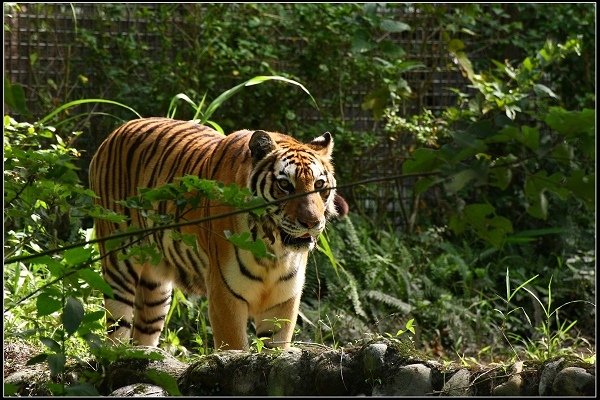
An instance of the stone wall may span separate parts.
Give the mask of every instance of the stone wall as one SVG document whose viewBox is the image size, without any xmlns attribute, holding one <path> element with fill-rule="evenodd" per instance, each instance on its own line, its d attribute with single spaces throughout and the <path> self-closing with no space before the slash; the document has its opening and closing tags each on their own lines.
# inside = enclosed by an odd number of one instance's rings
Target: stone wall
<svg viewBox="0 0 600 400">
<path fill-rule="evenodd" d="M 414 350 L 400 342 L 379 340 L 357 347 L 334 350 L 317 345 L 295 348 L 285 351 L 264 351 L 260 354 L 240 351 L 226 351 L 203 356 L 188 364 L 177 360 L 161 350 L 146 348 L 147 353 L 159 354 L 154 360 L 125 357 L 105 367 L 102 381 L 95 384 L 100 393 L 115 396 L 166 396 L 173 394 L 155 384 L 148 372 L 155 371 L 173 377 L 181 394 L 187 396 L 291 396 L 438 396 L 595 396 L 595 366 L 576 359 L 562 358 L 541 362 L 520 361 L 515 364 L 470 368 L 453 365 L 444 365 L 436 361 L 426 360 L 414 355 Z M 4 382 L 18 385 L 20 395 L 46 395 L 45 385 L 49 374 L 39 368 L 18 371 L 6 378 Z M 66 375 L 70 381 L 79 382 L 88 372 L 83 365 L 71 367 Z"/>
</svg>

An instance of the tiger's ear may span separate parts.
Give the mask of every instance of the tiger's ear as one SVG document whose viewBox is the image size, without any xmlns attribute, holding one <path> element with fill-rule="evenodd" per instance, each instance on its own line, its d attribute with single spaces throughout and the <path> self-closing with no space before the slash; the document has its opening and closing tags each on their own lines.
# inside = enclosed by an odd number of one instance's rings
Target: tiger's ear
<svg viewBox="0 0 600 400">
<path fill-rule="evenodd" d="M 309 143 L 307 145 L 321 155 L 327 157 L 331 157 L 332 152 L 333 148 L 333 140 L 332 136 L 329 132 L 325 132 L 324 134 L 314 139 Z"/>
<path fill-rule="evenodd" d="M 249 147 L 254 164 L 261 160 L 276 147 L 275 143 L 271 137 L 266 131 L 258 130 L 253 132 L 252 136 L 249 142 Z"/>
</svg>

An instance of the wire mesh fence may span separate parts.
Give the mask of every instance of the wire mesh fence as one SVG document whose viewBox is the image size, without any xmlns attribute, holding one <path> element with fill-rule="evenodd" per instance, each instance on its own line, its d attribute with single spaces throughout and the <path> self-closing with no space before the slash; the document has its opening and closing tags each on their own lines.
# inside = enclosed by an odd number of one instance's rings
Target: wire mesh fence
<svg viewBox="0 0 600 400">
<path fill-rule="evenodd" d="M 174 51 L 163 47 L 163 36 L 149 28 L 153 22 L 150 11 L 146 14 L 137 12 L 141 6 L 152 12 L 165 4 L 125 4 L 116 11 L 101 4 L 87 3 L 25 3 L 19 5 L 19 12 L 14 12 L 4 6 L 4 58 L 5 78 L 24 87 L 30 110 L 36 115 L 50 111 L 41 109 L 42 105 L 53 104 L 58 107 L 62 98 L 102 97 L 105 89 L 102 81 L 86 82 L 85 44 L 77 38 L 83 30 L 116 38 L 125 35 L 133 35 L 134 40 L 145 45 L 148 53 Z M 414 28 L 401 34 L 392 34 L 394 41 L 406 51 L 405 59 L 423 62 L 425 68 L 405 72 L 404 77 L 413 91 L 412 99 L 402 102 L 403 115 L 415 114 L 426 108 L 436 113 L 456 103 L 455 94 L 447 88 L 465 88 L 465 79 L 455 70 L 440 30 L 433 16 L 421 13 L 418 8 L 403 7 L 393 9 L 395 20 L 403 21 Z M 362 188 L 347 194 L 353 202 L 361 204 L 361 209 L 376 210 L 397 225 L 408 220 L 407 210 L 411 199 L 405 185 L 411 182 L 391 182 L 378 184 L 376 188 Z M 365 159 L 359 160 L 353 178 L 357 180 L 398 174 L 405 155 L 400 153 L 407 143 L 384 143 Z M 352 88 L 341 108 L 345 119 L 357 131 L 372 131 L 382 129 L 370 110 L 363 109 L 362 103 L 370 88 Z M 176 28 L 182 21 L 189 5 L 173 4 L 168 11 L 172 30 L 169 34 L 177 40 Z M 296 114 L 304 120 L 318 122 L 321 117 L 313 108 L 305 107 Z M 103 137 L 92 137 L 87 154 L 92 154 Z M 280 60 L 275 69 L 285 71 L 285 60 Z M 388 162 L 393 151 L 397 153 L 393 163 Z M 295 43 L 295 39 L 283 37 L 279 39 Z"/>
</svg>

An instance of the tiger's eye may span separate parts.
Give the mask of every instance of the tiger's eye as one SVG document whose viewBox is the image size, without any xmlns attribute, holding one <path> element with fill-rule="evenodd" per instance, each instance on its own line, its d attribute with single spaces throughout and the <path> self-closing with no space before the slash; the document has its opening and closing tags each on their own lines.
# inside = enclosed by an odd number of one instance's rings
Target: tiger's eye
<svg viewBox="0 0 600 400">
<path fill-rule="evenodd" d="M 321 189 L 325 186 L 325 181 L 323 179 L 319 179 L 314 183 L 314 187 L 316 190 Z"/>
<path fill-rule="evenodd" d="M 281 178 L 283 179 L 277 179 L 277 183 L 280 189 L 287 192 L 288 190 L 289 192 L 292 187 L 291 183 L 289 180 L 285 179 Z"/>
</svg>

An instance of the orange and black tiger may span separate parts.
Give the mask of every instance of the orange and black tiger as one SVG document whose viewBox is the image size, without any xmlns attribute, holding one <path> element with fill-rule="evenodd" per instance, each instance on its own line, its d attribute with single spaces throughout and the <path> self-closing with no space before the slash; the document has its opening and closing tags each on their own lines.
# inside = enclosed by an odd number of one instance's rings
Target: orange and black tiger
<svg viewBox="0 0 600 400">
<path fill-rule="evenodd" d="M 139 188 L 153 188 L 190 174 L 202 178 L 245 187 L 271 204 L 261 216 L 245 213 L 178 228 L 182 234 L 195 234 L 198 246 L 189 246 L 166 230 L 154 232 L 149 238 L 161 252 L 162 258 L 158 265 L 136 263 L 135 259 L 120 257 L 100 243 L 104 278 L 113 289 L 113 297 L 105 297 L 109 339 L 124 341 L 132 339 L 136 344 L 157 346 L 170 304 L 173 286 L 179 286 L 185 293 L 207 295 L 209 317 L 216 349 L 248 349 L 247 328 L 248 318 L 254 321 L 257 337 L 270 336 L 268 345 L 286 348 L 290 345 L 298 313 L 308 255 L 328 218 L 337 215 L 334 171 L 331 158 L 334 141 L 328 132 L 308 143 L 302 143 L 287 135 L 273 132 L 241 130 L 225 136 L 208 127 L 194 123 L 163 118 L 145 118 L 131 121 L 119 127 L 101 144 L 90 165 L 90 186 L 98 196 L 97 204 L 127 216 L 128 223 L 114 223 L 100 218 L 95 221 L 97 238 L 103 238 L 130 226 L 143 227 L 152 226 L 152 222 L 135 209 L 124 208 L 118 201 L 137 195 Z M 275 257 L 259 259 L 249 251 L 234 246 L 225 236 L 226 230 L 234 233 L 251 232 L 255 239 L 262 239 Z M 196 207 L 187 209 L 186 218 L 193 220 L 232 211 L 229 207 L 207 200 Z M 301 193 L 309 193 L 280 202 L 274 200 Z M 167 212 L 175 209 L 176 204 L 167 204 Z M 280 320 L 291 321 L 281 325 Z"/>
</svg>

